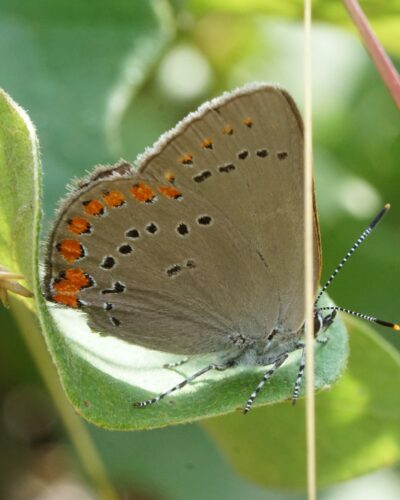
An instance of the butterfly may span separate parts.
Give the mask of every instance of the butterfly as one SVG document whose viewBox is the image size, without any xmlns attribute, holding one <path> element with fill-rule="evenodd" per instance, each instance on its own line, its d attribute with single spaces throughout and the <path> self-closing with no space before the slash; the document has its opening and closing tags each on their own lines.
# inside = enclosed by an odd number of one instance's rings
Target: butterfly
<svg viewBox="0 0 400 500">
<path fill-rule="evenodd" d="M 209 353 L 216 360 L 168 390 L 148 400 L 134 403 L 137 408 L 153 404 L 211 370 L 223 371 L 240 365 L 265 366 L 267 370 L 243 407 L 248 412 L 262 387 L 293 351 L 302 350 L 299 370 L 294 384 L 293 403 L 298 397 L 305 365 L 304 326 L 304 207 L 303 123 L 295 102 L 284 89 L 264 84 L 253 84 L 224 95 L 204 104 L 159 139 L 154 146 L 139 157 L 135 167 L 123 160 L 111 167 L 99 167 L 87 178 L 77 183 L 60 208 L 47 245 L 44 285 L 46 298 L 54 303 L 84 311 L 92 329 L 143 347 L 185 356 L 182 362 L 193 356 Z M 358 239 L 318 294 L 315 302 L 314 329 L 316 337 L 330 326 L 339 310 L 397 329 L 398 325 L 334 306 L 318 307 L 319 299 L 343 265 L 389 209 L 387 204 Z M 314 289 L 316 295 L 320 278 L 321 254 L 319 227 L 314 197 L 313 227 L 314 263 Z"/>
</svg>

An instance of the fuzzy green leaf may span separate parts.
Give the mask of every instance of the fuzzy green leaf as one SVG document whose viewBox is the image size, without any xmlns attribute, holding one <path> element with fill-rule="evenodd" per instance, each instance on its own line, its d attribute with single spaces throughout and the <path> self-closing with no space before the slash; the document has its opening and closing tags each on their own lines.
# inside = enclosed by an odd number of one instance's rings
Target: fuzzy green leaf
<svg viewBox="0 0 400 500">
<path fill-rule="evenodd" d="M 37 264 L 37 255 L 36 246 L 39 221 L 40 172 L 37 142 L 34 127 L 28 116 L 4 91 L 0 89 L 0 177 L 1 181 L 0 208 L 0 264 L 12 272 L 21 273 L 25 276 L 30 288 L 34 287 Z"/>
</svg>

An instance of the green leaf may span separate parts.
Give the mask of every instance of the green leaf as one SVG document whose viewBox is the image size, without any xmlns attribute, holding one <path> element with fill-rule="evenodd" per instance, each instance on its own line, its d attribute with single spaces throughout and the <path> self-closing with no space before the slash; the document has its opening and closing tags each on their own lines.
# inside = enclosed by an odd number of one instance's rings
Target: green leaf
<svg viewBox="0 0 400 500">
<path fill-rule="evenodd" d="M 34 127 L 26 112 L 15 103 L 4 91 L 0 89 L 0 174 L 1 184 L 0 207 L 0 264 L 6 267 L 12 272 L 21 273 L 25 276 L 30 288 L 34 287 L 37 265 L 37 246 L 32 242 L 37 242 L 37 237 L 39 222 L 40 173 L 38 147 Z"/>
<path fill-rule="evenodd" d="M 400 459 L 400 394 L 398 389 L 400 384 L 400 354 L 363 322 L 350 319 L 349 324 L 351 353 L 348 367 L 340 381 L 329 391 L 320 392 L 316 399 L 317 433 L 317 463 L 318 485 L 322 487 L 363 474 L 380 467 L 389 466 Z M 203 425 L 209 432 L 237 471 L 251 481 L 273 488 L 297 489 L 306 487 L 305 414 L 303 400 L 294 408 L 287 402 L 258 409 L 244 418 L 239 415 L 230 415 L 205 421 Z"/>
</svg>

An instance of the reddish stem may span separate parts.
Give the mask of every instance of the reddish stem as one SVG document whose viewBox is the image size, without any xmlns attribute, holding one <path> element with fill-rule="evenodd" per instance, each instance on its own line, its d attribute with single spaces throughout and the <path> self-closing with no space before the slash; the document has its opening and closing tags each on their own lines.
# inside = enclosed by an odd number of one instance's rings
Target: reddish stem
<svg viewBox="0 0 400 500">
<path fill-rule="evenodd" d="M 397 71 L 383 47 L 377 38 L 368 22 L 367 18 L 356 0 L 343 0 L 344 3 L 354 23 L 358 29 L 362 39 L 377 69 L 390 93 L 399 110 L 400 108 L 400 77 Z"/>
</svg>

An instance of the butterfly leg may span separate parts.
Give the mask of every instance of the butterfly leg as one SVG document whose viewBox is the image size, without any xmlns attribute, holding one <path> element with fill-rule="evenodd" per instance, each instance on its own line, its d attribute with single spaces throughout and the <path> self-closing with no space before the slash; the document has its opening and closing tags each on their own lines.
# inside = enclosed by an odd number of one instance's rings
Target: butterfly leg
<svg viewBox="0 0 400 500">
<path fill-rule="evenodd" d="M 186 357 L 176 362 L 167 363 L 163 365 L 163 368 L 169 369 L 178 367 L 188 362 L 190 358 L 188 357 Z"/>
<path fill-rule="evenodd" d="M 305 345 L 303 345 L 302 348 L 302 353 L 301 357 L 300 364 L 295 382 L 292 398 L 292 403 L 293 407 L 296 404 L 299 394 L 303 377 L 304 373 L 305 365 L 306 357 L 305 359 L 306 353 Z"/>
<path fill-rule="evenodd" d="M 288 356 L 288 353 L 285 353 L 278 358 L 272 365 L 272 366 L 264 375 L 262 379 L 252 393 L 247 401 L 243 411 L 244 414 L 248 413 L 252 406 L 258 394 L 264 385 L 280 366 L 284 363 Z"/>
<path fill-rule="evenodd" d="M 302 349 L 302 353 L 298 373 L 295 382 L 292 398 L 292 405 L 296 404 L 299 394 L 304 373 L 305 367 L 306 357 L 305 350 L 305 346 L 303 342 L 299 342 L 298 347 Z M 324 332 L 332 324 L 335 318 L 336 314 L 331 314 L 324 318 L 322 327 Z M 330 338 L 326 337 L 317 337 L 316 341 L 321 344 L 326 344 Z"/>
<path fill-rule="evenodd" d="M 167 391 L 164 392 L 153 398 L 146 400 L 133 403 L 133 407 L 142 408 L 152 404 L 156 403 L 168 395 L 175 391 L 180 389 L 197 378 L 211 370 L 215 370 L 222 371 L 228 368 L 233 367 L 236 363 L 236 359 L 232 359 L 220 364 L 212 363 L 207 366 L 196 372 L 192 375 L 186 378 Z"/>
</svg>

